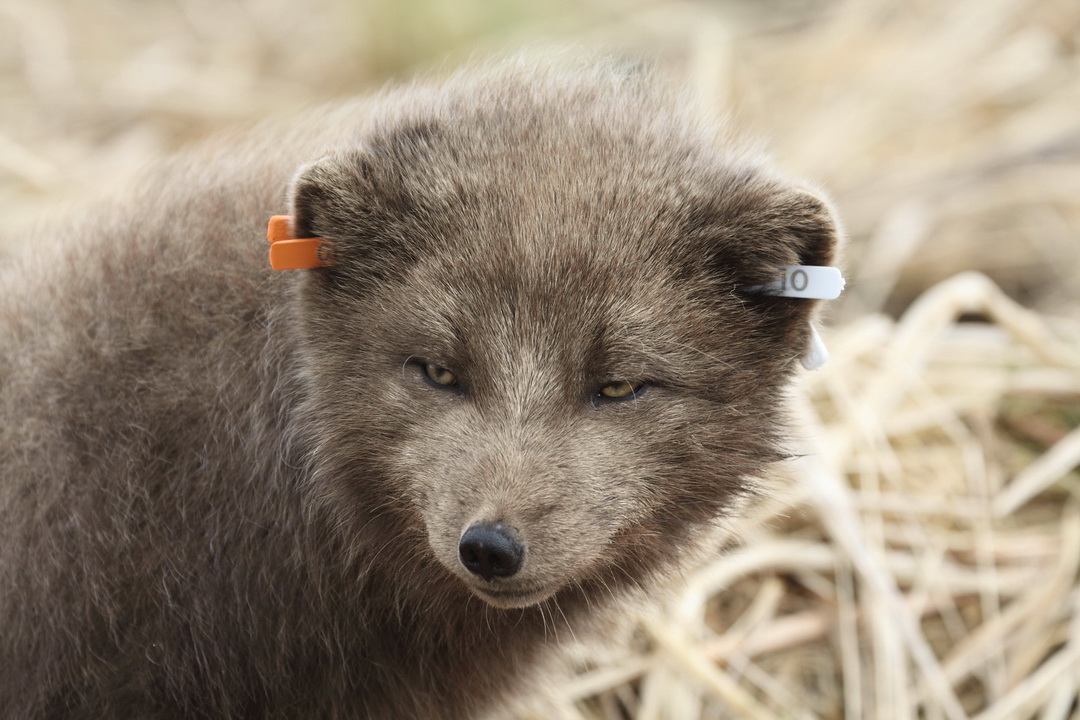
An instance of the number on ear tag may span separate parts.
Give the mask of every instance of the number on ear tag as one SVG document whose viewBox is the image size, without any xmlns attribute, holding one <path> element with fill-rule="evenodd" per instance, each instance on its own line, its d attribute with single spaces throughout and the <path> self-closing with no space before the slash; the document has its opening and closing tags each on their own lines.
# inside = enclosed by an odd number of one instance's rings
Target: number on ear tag
<svg viewBox="0 0 1080 720">
<path fill-rule="evenodd" d="M 839 269 L 834 267 L 822 266 L 791 265 L 783 268 L 784 273 L 778 282 L 765 288 L 782 297 L 828 300 L 838 298 L 845 286 L 845 281 Z"/>
</svg>

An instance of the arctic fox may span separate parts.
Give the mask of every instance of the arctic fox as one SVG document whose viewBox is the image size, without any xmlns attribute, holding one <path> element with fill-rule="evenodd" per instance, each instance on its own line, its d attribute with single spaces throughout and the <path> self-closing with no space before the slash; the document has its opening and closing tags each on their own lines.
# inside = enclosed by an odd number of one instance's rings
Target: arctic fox
<svg viewBox="0 0 1080 720">
<path fill-rule="evenodd" d="M 808 344 L 814 303 L 767 291 L 785 266 L 832 264 L 839 234 L 828 202 L 728 142 L 722 129 L 646 74 L 604 62 L 573 68 L 510 62 L 466 70 L 441 83 L 419 83 L 214 142 L 165 162 L 124 197 L 78 220 L 0 271 L 0 718 L 465 718 L 497 707 L 556 642 L 546 622 L 583 628 L 631 590 L 670 576 L 784 450 L 783 392 Z M 275 272 L 267 261 L 266 222 L 285 213 L 292 238 L 320 238 L 319 266 Z"/>
</svg>

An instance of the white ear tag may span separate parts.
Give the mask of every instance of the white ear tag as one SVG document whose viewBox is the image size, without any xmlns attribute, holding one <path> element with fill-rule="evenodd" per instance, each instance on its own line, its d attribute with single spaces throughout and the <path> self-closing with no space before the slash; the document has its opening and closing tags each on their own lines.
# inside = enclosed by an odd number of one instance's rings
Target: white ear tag
<svg viewBox="0 0 1080 720">
<path fill-rule="evenodd" d="M 801 364 L 808 370 L 818 370 L 829 360 L 829 352 L 820 335 L 813 324 L 809 322 L 810 334 L 810 344 L 807 350 L 801 358 Z"/>
<path fill-rule="evenodd" d="M 830 300 L 839 297 L 845 286 L 845 281 L 839 269 L 835 267 L 823 266 L 790 265 L 783 267 L 783 276 L 777 281 L 763 289 L 783 297 Z"/>
<path fill-rule="evenodd" d="M 791 265 L 782 267 L 783 273 L 781 277 L 769 285 L 749 287 L 745 289 L 754 292 L 762 292 L 781 297 L 808 299 L 830 300 L 839 297 L 845 286 L 845 280 L 838 268 L 826 266 Z M 827 362 L 829 355 L 825 344 L 814 326 L 810 323 L 810 344 L 800 361 L 807 370 L 818 370 Z"/>
</svg>

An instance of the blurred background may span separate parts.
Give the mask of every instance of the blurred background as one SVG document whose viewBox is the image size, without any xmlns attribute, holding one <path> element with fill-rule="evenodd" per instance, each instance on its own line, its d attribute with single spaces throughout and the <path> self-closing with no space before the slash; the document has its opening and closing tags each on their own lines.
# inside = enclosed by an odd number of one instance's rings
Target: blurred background
<svg viewBox="0 0 1080 720">
<path fill-rule="evenodd" d="M 108 186 L 120 186 L 148 162 L 228 126 L 374 89 L 383 83 L 527 45 L 578 46 L 643 59 L 691 87 L 792 173 L 810 178 L 832 195 L 848 228 L 847 293 L 831 307 L 824 333 L 834 356 L 824 370 L 803 377 L 795 399 L 806 456 L 780 471 L 775 495 L 733 528 L 733 539 L 662 606 L 642 607 L 597 643 L 576 644 L 569 664 L 555 669 L 558 681 L 533 687 L 514 717 L 619 718 L 1080 718 L 1080 501 L 1080 59 L 1080 3 L 1074 0 L 503 0 L 38 0 L 0 0 L 0 211 L 8 249 L 39 218 L 73 213 Z"/>
</svg>

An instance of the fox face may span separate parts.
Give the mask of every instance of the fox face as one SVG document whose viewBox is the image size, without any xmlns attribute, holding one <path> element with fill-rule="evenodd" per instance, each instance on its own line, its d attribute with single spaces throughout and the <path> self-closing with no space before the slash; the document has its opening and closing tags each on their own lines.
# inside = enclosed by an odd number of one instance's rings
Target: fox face
<svg viewBox="0 0 1080 720">
<path fill-rule="evenodd" d="M 508 83 L 499 104 L 467 108 L 446 100 L 374 123 L 371 133 L 300 170 L 291 200 L 298 234 L 327 238 L 335 263 L 307 274 L 297 291 L 297 314 L 309 335 L 305 346 L 317 494 L 337 512 L 343 532 L 365 533 L 376 527 L 405 575 L 447 578 L 495 607 L 528 607 L 561 592 L 597 592 L 633 582 L 677 561 L 687 539 L 725 514 L 767 464 L 783 456 L 782 388 L 806 346 L 813 303 L 758 293 L 787 264 L 830 264 L 839 234 L 828 204 L 810 191 L 779 179 L 754 159 L 718 148 L 716 138 L 642 89 L 624 85 L 571 93 Z"/>
</svg>

